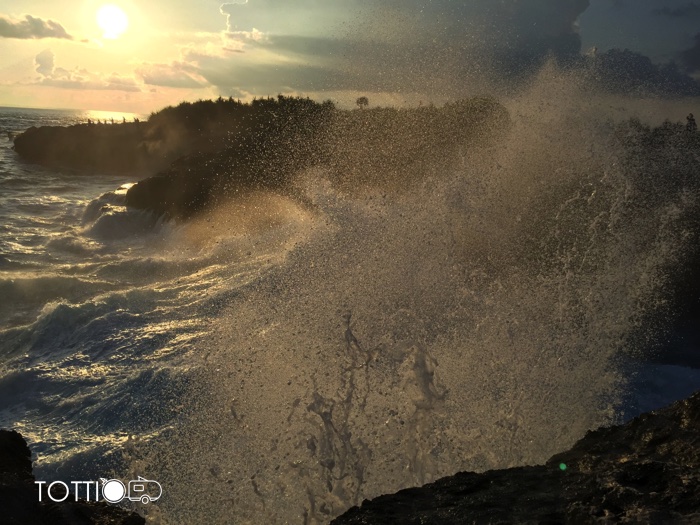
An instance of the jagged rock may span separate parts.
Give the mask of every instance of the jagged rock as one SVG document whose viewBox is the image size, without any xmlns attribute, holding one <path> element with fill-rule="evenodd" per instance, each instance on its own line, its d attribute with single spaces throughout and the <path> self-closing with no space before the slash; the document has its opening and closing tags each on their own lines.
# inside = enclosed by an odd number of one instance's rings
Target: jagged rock
<svg viewBox="0 0 700 525">
<path fill-rule="evenodd" d="M 364 502 L 334 520 L 332 525 L 431 524 L 446 525 L 484 523 L 657 523 L 700 524 L 700 391 L 689 398 L 662 410 L 642 415 L 624 425 L 591 431 L 569 451 L 553 456 L 545 465 L 513 468 L 479 473 L 460 473 L 419 488 L 412 488 Z"/>
<path fill-rule="evenodd" d="M 70 498 L 62 503 L 55 503 L 48 500 L 39 502 L 37 486 L 32 471 L 31 454 L 26 442 L 20 434 L 14 431 L 0 430 L 0 522 L 4 525 L 144 525 L 145 519 L 135 513 L 101 502 L 70 501 Z"/>
</svg>

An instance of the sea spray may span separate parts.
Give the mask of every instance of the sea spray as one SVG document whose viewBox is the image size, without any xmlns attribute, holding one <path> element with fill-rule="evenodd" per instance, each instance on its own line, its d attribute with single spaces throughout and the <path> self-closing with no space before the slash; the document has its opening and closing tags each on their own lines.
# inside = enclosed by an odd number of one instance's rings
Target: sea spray
<svg viewBox="0 0 700 525">
<path fill-rule="evenodd" d="M 166 488 L 161 510 L 173 522 L 250 523 L 322 523 L 365 499 L 458 472 L 540 463 L 577 440 L 588 430 L 614 421 L 626 380 L 617 364 L 620 356 L 640 353 L 635 337 L 645 318 L 667 304 L 668 269 L 681 261 L 688 238 L 678 233 L 677 223 L 699 204 L 693 196 L 680 190 L 655 203 L 638 192 L 638 173 L 630 170 L 614 124 L 605 111 L 607 101 L 551 67 L 544 69 L 527 94 L 507 102 L 512 124 L 509 134 L 474 147 L 466 142 L 458 155 L 451 149 L 435 162 L 413 163 L 402 172 L 389 161 L 377 183 L 355 188 L 331 169 L 305 170 L 298 178 L 312 214 L 279 259 L 238 292 L 214 318 L 209 336 L 200 340 L 192 363 L 201 372 L 189 395 L 191 415 L 167 440 L 141 452 Z M 392 151 L 392 135 L 372 147 Z M 275 235 L 261 242 L 269 250 L 281 243 Z M 246 200 L 230 203 L 233 210 Z M 279 209 L 282 224 L 288 215 Z"/>
</svg>

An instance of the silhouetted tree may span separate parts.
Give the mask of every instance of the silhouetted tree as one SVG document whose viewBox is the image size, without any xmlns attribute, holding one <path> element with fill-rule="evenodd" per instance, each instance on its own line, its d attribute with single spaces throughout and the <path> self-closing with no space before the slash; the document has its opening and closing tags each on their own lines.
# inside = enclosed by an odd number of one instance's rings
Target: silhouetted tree
<svg viewBox="0 0 700 525">
<path fill-rule="evenodd" d="M 362 109 L 367 106 L 369 105 L 369 101 L 367 97 L 363 96 L 364 97 L 359 97 L 356 101 L 356 103 L 360 109 Z"/>
</svg>

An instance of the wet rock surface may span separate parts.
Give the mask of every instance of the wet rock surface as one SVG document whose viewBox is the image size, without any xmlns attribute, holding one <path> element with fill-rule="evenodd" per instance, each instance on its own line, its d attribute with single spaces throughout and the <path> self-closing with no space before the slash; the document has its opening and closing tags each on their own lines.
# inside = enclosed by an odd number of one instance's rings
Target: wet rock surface
<svg viewBox="0 0 700 525">
<path fill-rule="evenodd" d="M 27 444 L 19 433 L 0 429 L 0 522 L 4 525 L 138 525 L 145 524 L 145 519 L 135 513 L 101 502 L 71 501 L 71 497 L 61 504 L 48 501 L 39 502 L 37 486 L 32 471 L 31 454 Z"/>
<path fill-rule="evenodd" d="M 700 391 L 689 398 L 658 411 L 642 415 L 626 424 L 590 432 L 570 450 L 554 456 L 545 465 L 496 470 L 478 474 L 465 472 L 441 479 L 434 483 L 365 501 L 334 520 L 333 525 L 392 524 L 543 523 L 700 523 Z"/>
</svg>

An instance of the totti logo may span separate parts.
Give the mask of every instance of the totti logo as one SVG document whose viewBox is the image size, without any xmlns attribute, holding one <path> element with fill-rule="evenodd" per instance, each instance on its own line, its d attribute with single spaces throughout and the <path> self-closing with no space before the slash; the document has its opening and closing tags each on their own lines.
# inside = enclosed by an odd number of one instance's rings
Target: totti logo
<svg viewBox="0 0 700 525">
<path fill-rule="evenodd" d="M 121 480 L 101 478 L 99 482 L 89 481 L 73 481 L 75 502 L 78 501 L 80 489 L 84 487 L 84 493 L 86 501 L 99 501 L 101 495 L 103 500 L 109 503 L 116 504 L 125 500 L 147 504 L 158 500 L 162 494 L 162 488 L 159 482 L 138 476 L 136 480 L 132 480 L 125 484 Z M 54 481 L 47 486 L 45 493 L 52 502 L 63 502 L 70 496 L 68 485 L 61 481 Z M 43 499 L 45 481 L 34 481 L 39 488 L 39 502 Z"/>
</svg>

